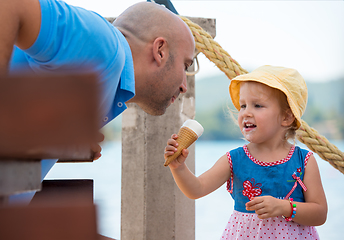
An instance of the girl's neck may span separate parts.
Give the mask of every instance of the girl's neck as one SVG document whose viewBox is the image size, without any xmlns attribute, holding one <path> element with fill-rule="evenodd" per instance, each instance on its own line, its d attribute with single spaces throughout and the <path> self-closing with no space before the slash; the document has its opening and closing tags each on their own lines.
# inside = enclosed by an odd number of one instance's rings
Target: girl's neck
<svg viewBox="0 0 344 240">
<path fill-rule="evenodd" d="M 256 159 L 262 162 L 274 162 L 286 158 L 292 146 L 292 144 L 287 141 L 281 141 L 283 142 L 279 142 L 272 144 L 268 144 L 270 145 L 263 144 L 251 143 L 247 144 L 247 147 L 251 155 Z"/>
</svg>

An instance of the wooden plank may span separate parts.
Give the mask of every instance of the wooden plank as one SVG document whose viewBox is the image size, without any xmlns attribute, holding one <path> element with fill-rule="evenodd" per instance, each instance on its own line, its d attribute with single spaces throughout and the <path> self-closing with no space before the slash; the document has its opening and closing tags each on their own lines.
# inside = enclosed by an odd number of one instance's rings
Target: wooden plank
<svg viewBox="0 0 344 240">
<path fill-rule="evenodd" d="M 87 240 L 98 240 L 99 236 L 97 232 L 96 211 L 94 204 L 87 200 L 81 198 L 76 201 L 69 201 L 68 196 L 64 200 L 58 199 L 58 201 L 46 201 L 32 206 L 26 207 L 21 206 L 13 207 L 0 208 L 0 239 L 21 240 L 25 239 L 26 240 L 74 240 L 78 239 Z"/>
<path fill-rule="evenodd" d="M 0 159 L 23 159 L 65 158 L 72 159 L 79 159 L 83 160 L 92 158 L 92 154 L 90 148 L 90 144 L 96 143 L 96 135 L 99 129 L 98 106 L 98 96 L 97 79 L 94 74 L 60 74 L 58 75 L 39 75 L 7 77 L 0 77 Z"/>
<path fill-rule="evenodd" d="M 0 161 L 0 196 L 7 196 L 15 194 L 29 191 L 40 190 L 41 188 L 41 161 L 23 160 L 9 160 L 7 161 Z"/>
<path fill-rule="evenodd" d="M 93 203 L 93 179 L 55 179 L 53 180 L 44 180 L 42 183 L 42 187 L 41 191 L 37 192 L 32 200 L 29 204 L 35 204 L 43 201 L 47 198 L 53 198 L 55 201 L 67 194 L 70 194 L 69 201 L 76 201 L 81 194 L 83 198 L 88 201 Z"/>
</svg>

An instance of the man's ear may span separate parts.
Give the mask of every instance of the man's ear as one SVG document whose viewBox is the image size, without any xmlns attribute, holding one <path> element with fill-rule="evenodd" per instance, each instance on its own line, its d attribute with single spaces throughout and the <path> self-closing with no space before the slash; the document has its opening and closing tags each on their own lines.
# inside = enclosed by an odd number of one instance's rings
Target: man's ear
<svg viewBox="0 0 344 240">
<path fill-rule="evenodd" d="M 159 37 L 155 39 L 153 43 L 153 57 L 156 62 L 158 66 L 160 66 L 166 61 L 168 52 L 168 48 L 166 39 L 162 37 Z"/>
<path fill-rule="evenodd" d="M 291 109 L 287 109 L 287 110 L 284 115 L 284 118 L 282 120 L 282 126 L 288 127 L 289 126 L 294 122 L 295 118 L 294 114 L 292 113 Z"/>
</svg>

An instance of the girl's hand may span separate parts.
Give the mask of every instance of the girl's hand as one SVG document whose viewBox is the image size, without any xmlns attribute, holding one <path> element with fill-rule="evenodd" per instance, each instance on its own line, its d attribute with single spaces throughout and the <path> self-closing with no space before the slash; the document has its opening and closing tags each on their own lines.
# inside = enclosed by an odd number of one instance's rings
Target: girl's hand
<svg viewBox="0 0 344 240">
<path fill-rule="evenodd" d="M 262 197 L 257 197 L 253 198 L 250 202 L 246 203 L 246 210 L 251 211 L 255 211 L 258 216 L 258 218 L 263 219 L 280 216 L 282 215 L 287 216 L 291 215 L 290 214 L 291 209 L 289 201 L 287 200 L 278 199 L 271 196 L 260 196 Z"/>
<path fill-rule="evenodd" d="M 178 135 L 177 134 L 173 134 L 169 140 L 168 138 L 167 145 L 165 148 L 164 157 L 166 161 L 167 157 L 173 155 L 177 150 L 178 144 L 176 140 L 178 137 Z M 188 149 L 183 149 L 181 155 L 178 157 L 172 162 L 169 165 L 170 168 L 175 169 L 181 166 L 182 165 L 184 165 L 184 163 L 189 153 Z"/>
</svg>

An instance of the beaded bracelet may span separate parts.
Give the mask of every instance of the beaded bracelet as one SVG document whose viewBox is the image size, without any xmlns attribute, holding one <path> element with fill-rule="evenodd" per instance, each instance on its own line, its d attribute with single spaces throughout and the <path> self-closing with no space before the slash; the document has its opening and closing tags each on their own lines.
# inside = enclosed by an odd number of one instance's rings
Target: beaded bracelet
<svg viewBox="0 0 344 240">
<path fill-rule="evenodd" d="M 292 221 L 293 217 L 294 218 L 296 214 L 296 205 L 297 204 L 293 203 L 293 198 L 289 198 L 289 200 L 291 207 L 291 213 L 289 217 L 286 217 L 282 215 L 282 216 L 287 222 Z"/>
</svg>

